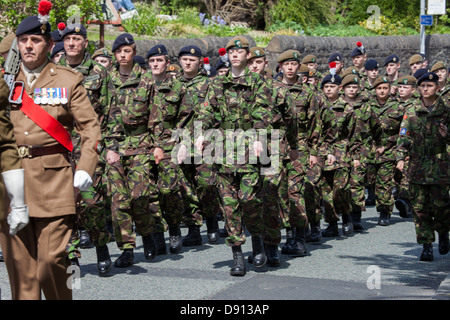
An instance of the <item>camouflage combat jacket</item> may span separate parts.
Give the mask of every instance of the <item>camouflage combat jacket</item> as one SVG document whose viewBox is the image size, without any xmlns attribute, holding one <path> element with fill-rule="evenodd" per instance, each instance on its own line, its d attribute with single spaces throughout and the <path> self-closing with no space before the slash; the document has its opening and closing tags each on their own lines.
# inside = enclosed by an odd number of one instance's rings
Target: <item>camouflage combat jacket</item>
<svg viewBox="0 0 450 320">
<path fill-rule="evenodd" d="M 409 155 L 409 165 L 407 173 L 410 182 L 421 184 L 450 184 L 450 155 L 448 149 L 450 142 L 450 106 L 445 103 L 443 99 L 438 99 L 431 112 L 424 106 L 422 100 L 418 99 L 406 111 L 402 121 L 397 142 L 397 161 L 404 160 Z M 439 132 L 439 124 L 443 123 L 447 128 L 447 135 L 445 139 Z"/>
<path fill-rule="evenodd" d="M 360 151 L 361 145 L 361 141 L 360 136 L 357 132 L 356 127 L 356 120 L 353 109 L 345 99 L 344 100 L 341 94 L 335 102 L 331 102 L 325 97 L 320 97 L 324 100 L 324 104 L 319 113 L 321 127 L 321 131 L 319 145 L 319 155 L 323 158 L 324 166 L 323 170 L 328 171 L 351 166 L 351 162 Z M 336 160 L 331 166 L 327 162 L 327 155 L 334 155 Z"/>
<path fill-rule="evenodd" d="M 254 147 L 249 142 L 258 140 L 259 129 L 271 130 L 272 107 L 271 92 L 262 75 L 251 72 L 246 66 L 243 76 L 234 79 L 230 70 L 226 75 L 216 77 L 210 84 L 205 101 L 196 120 L 201 122 L 202 129 L 205 131 L 212 128 L 219 128 L 221 136 L 216 136 L 215 143 L 218 148 L 223 147 L 223 157 L 216 161 L 221 171 L 229 173 L 238 172 L 252 172 L 257 168 L 258 160 L 249 149 Z"/>
<path fill-rule="evenodd" d="M 369 103 L 380 123 L 381 133 L 380 139 L 381 144 L 374 145 L 373 148 L 380 147 L 384 147 L 384 152 L 381 154 L 376 154 L 374 149 L 375 157 L 375 163 L 381 163 L 391 161 L 395 161 L 396 157 L 395 152 L 399 129 L 404 114 L 404 110 L 401 106 L 398 101 L 390 97 L 382 107 L 374 96 Z"/>
<path fill-rule="evenodd" d="M 139 64 L 135 63 L 129 78 L 123 83 L 120 77 L 118 65 L 113 66 L 110 71 L 113 85 L 115 89 L 115 93 L 109 115 L 108 128 L 105 140 L 106 149 L 117 152 L 120 156 L 127 156 L 151 153 L 151 150 L 154 146 L 154 136 L 149 125 L 153 118 L 157 115 L 154 104 L 151 104 L 152 98 L 152 75 L 140 67 Z"/>
</svg>

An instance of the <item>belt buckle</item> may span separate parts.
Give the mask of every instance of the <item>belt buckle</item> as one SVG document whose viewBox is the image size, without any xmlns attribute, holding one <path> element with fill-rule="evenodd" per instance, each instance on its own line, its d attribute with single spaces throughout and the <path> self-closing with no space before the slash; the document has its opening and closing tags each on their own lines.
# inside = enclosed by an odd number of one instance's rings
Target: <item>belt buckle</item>
<svg viewBox="0 0 450 320">
<path fill-rule="evenodd" d="M 22 146 L 18 148 L 18 152 L 20 157 L 23 158 L 27 157 L 31 157 L 30 152 L 30 147 L 26 146 Z"/>
</svg>

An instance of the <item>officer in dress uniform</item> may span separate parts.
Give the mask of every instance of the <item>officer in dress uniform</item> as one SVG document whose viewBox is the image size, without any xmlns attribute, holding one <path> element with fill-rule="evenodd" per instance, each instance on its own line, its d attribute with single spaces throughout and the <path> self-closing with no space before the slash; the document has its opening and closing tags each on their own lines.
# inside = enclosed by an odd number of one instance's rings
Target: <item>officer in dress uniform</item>
<svg viewBox="0 0 450 320">
<path fill-rule="evenodd" d="M 67 285 L 69 261 L 66 246 L 72 232 L 75 210 L 74 187 L 83 190 L 90 186 L 98 158 L 95 147 L 100 138 L 100 130 L 96 115 L 82 85 L 82 76 L 78 73 L 49 61 L 47 55 L 53 44 L 50 34 L 51 28 L 48 22 L 48 12 L 39 11 L 41 15 L 28 17 L 21 22 L 16 32 L 19 50 L 22 58 L 20 70 L 16 78 L 13 99 L 16 103 L 12 104 L 10 116 L 25 173 L 25 191 L 30 219 L 29 224 L 21 230 L 13 237 L 9 235 L 9 228 L 3 223 L 1 233 L 1 241 L 10 280 L 13 299 L 41 299 L 41 289 L 47 299 L 72 299 L 72 289 Z M 81 155 L 75 173 L 68 154 L 73 150 L 70 134 L 75 126 L 82 139 Z M 40 128 L 46 124 L 46 130 Z"/>
</svg>

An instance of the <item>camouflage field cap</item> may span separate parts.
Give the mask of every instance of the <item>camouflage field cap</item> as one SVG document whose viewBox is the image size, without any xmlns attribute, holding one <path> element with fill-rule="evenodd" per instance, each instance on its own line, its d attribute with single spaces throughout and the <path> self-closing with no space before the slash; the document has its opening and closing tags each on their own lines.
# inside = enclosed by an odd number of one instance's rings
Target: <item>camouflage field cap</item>
<svg viewBox="0 0 450 320">
<path fill-rule="evenodd" d="M 227 52 L 229 49 L 238 48 L 249 48 L 249 43 L 248 39 L 242 36 L 237 36 L 233 38 L 227 43 L 226 48 Z"/>
<path fill-rule="evenodd" d="M 286 61 L 291 60 L 295 61 L 300 62 L 300 53 L 296 50 L 291 49 L 289 50 L 288 50 L 279 55 L 278 59 L 278 63 L 281 63 Z"/>
<path fill-rule="evenodd" d="M 105 57 L 111 59 L 112 59 L 112 52 L 109 50 L 105 48 L 101 48 L 97 50 L 96 50 L 92 56 L 91 58 L 93 59 L 97 57 Z"/>
</svg>

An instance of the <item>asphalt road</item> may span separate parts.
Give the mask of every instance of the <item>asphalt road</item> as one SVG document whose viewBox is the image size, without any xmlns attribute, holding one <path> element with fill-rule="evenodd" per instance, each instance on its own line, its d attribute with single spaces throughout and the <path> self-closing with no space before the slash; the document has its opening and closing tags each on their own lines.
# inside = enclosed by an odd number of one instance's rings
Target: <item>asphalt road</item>
<svg viewBox="0 0 450 320">
<path fill-rule="evenodd" d="M 81 276 L 74 281 L 73 300 L 197 300 L 208 301 L 225 300 L 229 301 L 256 300 L 263 301 L 278 300 L 429 300 L 441 297 L 450 299 L 448 281 L 450 270 L 450 254 L 443 256 L 439 255 L 436 242 L 434 246 L 434 262 L 419 262 L 421 247 L 415 241 L 415 234 L 412 219 L 402 219 L 395 210 L 389 227 L 377 226 L 377 214 L 374 207 L 370 207 L 363 215 L 363 223 L 367 231 L 348 237 L 325 238 L 321 244 L 307 244 L 311 254 L 305 257 L 296 258 L 281 254 L 282 264 L 277 268 L 265 267 L 258 269 L 247 263 L 247 275 L 243 277 L 231 277 L 228 272 L 232 262 L 231 249 L 226 246 L 222 237 L 215 245 L 207 243 L 206 226 L 202 226 L 203 245 L 196 247 L 186 247 L 178 254 L 168 254 L 159 256 L 152 262 L 148 262 L 144 259 L 141 238 L 138 236 L 138 246 L 135 251 L 135 264 L 127 269 L 113 268 L 112 277 L 102 278 L 97 275 L 95 249 L 82 249 Z M 0 287 L 2 300 L 10 300 L 11 296 L 5 264 L 0 263 Z M 109 245 L 113 261 L 121 254 L 114 242 Z M 251 252 L 250 239 L 243 247 L 245 257 Z M 183 235 L 187 234 L 187 228 L 182 228 Z M 322 229 L 326 228 L 326 223 L 322 222 Z M 283 230 L 283 242 L 285 234 Z"/>
</svg>

